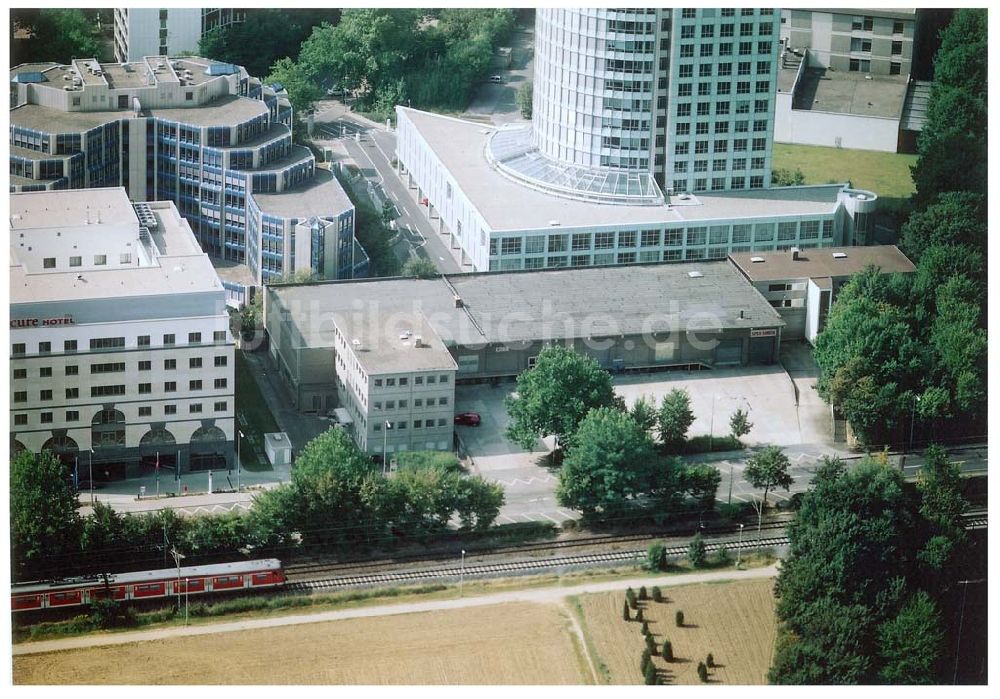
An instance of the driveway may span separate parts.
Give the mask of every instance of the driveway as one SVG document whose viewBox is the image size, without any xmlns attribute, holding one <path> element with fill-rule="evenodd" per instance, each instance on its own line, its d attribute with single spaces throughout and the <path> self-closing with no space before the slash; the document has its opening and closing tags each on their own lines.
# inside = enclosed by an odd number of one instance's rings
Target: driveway
<svg viewBox="0 0 1000 699">
<path fill-rule="evenodd" d="M 503 401 L 515 388 L 514 382 L 506 382 L 492 388 L 488 383 L 456 387 L 456 412 L 474 411 L 481 415 L 482 421 L 479 427 L 458 426 L 456 430 L 464 451 L 473 460 L 472 472 L 504 486 L 506 501 L 497 520 L 499 524 L 535 521 L 558 523 L 579 517 L 579 513 L 559 506 L 555 499 L 555 491 L 558 481 L 557 474 L 547 467 L 551 446 L 539 440 L 532 451 L 525 451 L 503 436 L 509 420 Z"/>
</svg>

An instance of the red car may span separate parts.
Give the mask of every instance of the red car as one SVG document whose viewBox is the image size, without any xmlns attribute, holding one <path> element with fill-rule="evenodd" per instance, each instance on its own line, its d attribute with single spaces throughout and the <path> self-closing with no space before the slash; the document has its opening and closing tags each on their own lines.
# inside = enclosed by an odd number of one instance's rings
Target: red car
<svg viewBox="0 0 1000 699">
<path fill-rule="evenodd" d="M 420 204 L 425 206 L 429 205 L 428 197 L 424 197 L 420 199 Z"/>
<path fill-rule="evenodd" d="M 456 425 L 479 426 L 481 422 L 481 417 L 479 413 L 473 412 L 466 412 L 455 415 L 454 422 Z"/>
</svg>

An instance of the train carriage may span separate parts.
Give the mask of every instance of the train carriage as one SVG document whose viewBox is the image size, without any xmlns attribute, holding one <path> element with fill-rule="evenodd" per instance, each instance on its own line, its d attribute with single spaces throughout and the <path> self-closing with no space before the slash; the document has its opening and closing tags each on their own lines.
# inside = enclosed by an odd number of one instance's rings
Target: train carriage
<svg viewBox="0 0 1000 699">
<path fill-rule="evenodd" d="M 205 594 L 253 589 L 276 588 L 284 585 L 286 580 L 280 561 L 275 558 L 248 561 L 114 574 L 103 576 L 92 576 L 53 581 L 32 582 L 12 586 L 11 609 L 16 612 L 84 606 L 109 596 L 118 601 L 147 600 L 172 597 L 181 594 Z"/>
</svg>

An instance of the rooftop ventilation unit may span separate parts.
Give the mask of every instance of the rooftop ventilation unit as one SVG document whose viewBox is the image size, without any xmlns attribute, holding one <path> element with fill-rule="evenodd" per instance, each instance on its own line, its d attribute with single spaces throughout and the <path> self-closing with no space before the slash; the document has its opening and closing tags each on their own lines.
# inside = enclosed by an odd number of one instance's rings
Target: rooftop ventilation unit
<svg viewBox="0 0 1000 699">
<path fill-rule="evenodd" d="M 156 230 L 158 227 L 158 222 L 149 205 L 145 203 L 135 203 L 133 207 L 139 219 L 140 225 L 150 230 Z"/>
<path fill-rule="evenodd" d="M 694 271 L 689 271 L 688 274 L 689 278 L 701 278 L 704 276 L 702 272 L 696 270 Z"/>
<path fill-rule="evenodd" d="M 406 330 L 406 331 L 400 334 L 399 339 L 404 341 L 409 339 L 412 335 L 412 331 L 408 330 Z"/>
<path fill-rule="evenodd" d="M 353 349 L 357 351 L 361 350 L 362 344 L 360 340 L 356 338 L 354 338 L 351 342 Z"/>
<path fill-rule="evenodd" d="M 560 221 L 556 220 L 553 219 L 548 222 L 550 226 L 561 226 Z"/>
<path fill-rule="evenodd" d="M 843 259 L 847 257 L 847 254 L 843 252 L 833 252 L 832 255 L 834 259 Z"/>
<path fill-rule="evenodd" d="M 416 335 L 414 338 L 414 348 L 420 348 L 424 347 L 423 340 L 421 335 Z"/>
<path fill-rule="evenodd" d="M 751 263 L 760 263 L 764 262 L 764 257 L 754 256 L 750 258 Z"/>
</svg>

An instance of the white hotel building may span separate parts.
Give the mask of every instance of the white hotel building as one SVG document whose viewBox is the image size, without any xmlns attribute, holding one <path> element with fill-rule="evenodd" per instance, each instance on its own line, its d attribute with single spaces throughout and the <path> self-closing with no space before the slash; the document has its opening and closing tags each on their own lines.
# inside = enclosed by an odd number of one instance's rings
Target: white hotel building
<svg viewBox="0 0 1000 699">
<path fill-rule="evenodd" d="M 123 188 L 10 194 L 10 408 L 11 452 L 52 450 L 68 464 L 79 463 L 81 477 L 92 463 L 94 481 L 133 477 L 153 468 L 158 455 L 161 466 L 172 467 L 179 462 L 182 471 L 225 467 L 233 461 L 234 409 L 234 342 L 229 332 L 223 284 L 172 202 L 131 203 Z"/>
</svg>

